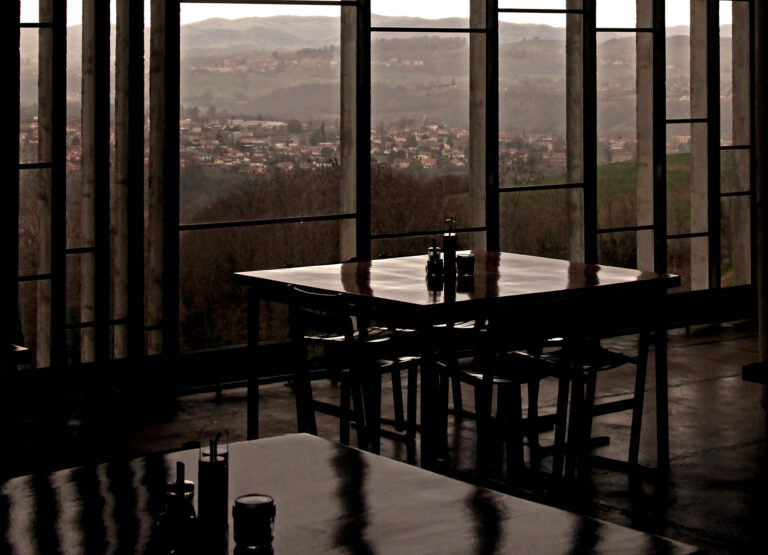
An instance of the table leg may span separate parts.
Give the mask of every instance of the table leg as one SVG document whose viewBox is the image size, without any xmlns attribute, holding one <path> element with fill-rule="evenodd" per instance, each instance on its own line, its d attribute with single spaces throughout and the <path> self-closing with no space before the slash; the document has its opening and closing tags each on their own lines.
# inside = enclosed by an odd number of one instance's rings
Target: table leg
<svg viewBox="0 0 768 555">
<path fill-rule="evenodd" d="M 438 434 L 440 425 L 439 406 L 440 401 L 439 372 L 434 360 L 431 326 L 425 326 L 418 329 L 418 333 L 424 347 L 422 357 L 420 391 L 421 395 L 421 462 L 422 468 L 431 469 L 437 467 L 437 455 L 439 444 Z"/>
<path fill-rule="evenodd" d="M 247 325 L 249 366 L 247 370 L 247 436 L 248 440 L 258 439 L 259 435 L 259 375 L 258 362 L 259 334 L 260 306 L 260 299 L 252 287 L 248 293 L 248 312 Z"/>
<path fill-rule="evenodd" d="M 660 301 L 655 334 L 655 370 L 657 425 L 657 465 L 659 469 L 669 469 L 669 429 L 668 406 L 668 375 L 667 344 L 666 315 L 663 309 L 665 294 L 662 292 Z"/>
</svg>

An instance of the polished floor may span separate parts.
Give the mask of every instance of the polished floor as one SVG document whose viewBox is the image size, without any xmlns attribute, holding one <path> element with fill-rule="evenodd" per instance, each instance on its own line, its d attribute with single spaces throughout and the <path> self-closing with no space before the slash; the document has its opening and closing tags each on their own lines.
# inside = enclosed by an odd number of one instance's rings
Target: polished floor
<svg viewBox="0 0 768 555">
<path fill-rule="evenodd" d="M 762 387 L 741 380 L 741 365 L 757 360 L 756 329 L 747 322 L 670 331 L 669 375 L 671 467 L 668 473 L 655 472 L 653 365 L 650 369 L 639 462 L 650 470 L 630 474 L 621 469 L 595 464 L 588 476 L 572 481 L 521 489 L 520 494 L 573 511 L 672 538 L 715 552 L 768 552 L 768 476 L 765 414 L 761 406 Z M 146 392 L 73 406 L 59 425 L 27 423 L 26 434 L 18 449 L 26 451 L 15 470 L 40 471 L 156 451 L 175 450 L 196 441 L 203 427 L 212 425 L 228 428 L 231 442 L 245 439 L 244 388 L 230 388 L 218 395 L 208 392 L 176 396 L 172 400 Z M 262 436 L 276 436 L 296 431 L 292 390 L 279 382 L 262 388 Z M 451 417 L 449 424 L 450 474 L 476 480 L 474 421 Z M 622 413 L 597 418 L 592 435 L 610 436 L 610 443 L 594 451 L 607 458 L 627 458 L 630 414 Z M 633 391 L 633 372 L 630 367 L 600 374 L 597 392 L 599 400 L 619 399 Z M 556 383 L 544 382 L 539 402 L 543 413 L 554 412 Z M 319 416 L 319 436 L 338 439 L 338 421 L 332 417 Z M 408 458 L 404 445 L 384 439 L 381 454 L 401 460 Z M 317 385 L 315 395 L 333 399 L 339 392 L 333 384 Z M 634 338 L 615 339 L 613 348 L 633 350 Z M 464 399 L 471 406 L 472 392 L 465 390 Z M 543 434 L 543 443 L 551 442 L 551 432 Z M 391 403 L 386 403 L 385 412 L 391 411 Z"/>
</svg>

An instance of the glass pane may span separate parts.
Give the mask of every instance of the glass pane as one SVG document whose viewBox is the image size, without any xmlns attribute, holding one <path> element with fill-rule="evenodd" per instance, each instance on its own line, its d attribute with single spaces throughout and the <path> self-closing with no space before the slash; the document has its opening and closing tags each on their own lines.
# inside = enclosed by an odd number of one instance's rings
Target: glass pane
<svg viewBox="0 0 768 555">
<path fill-rule="evenodd" d="M 730 14 L 733 2 L 729 1 L 720 1 L 720 35 L 719 39 L 720 47 L 720 104 L 721 144 L 725 146 L 734 144 L 733 139 L 734 80 L 733 47 L 732 25 L 730 23 Z"/>
<path fill-rule="evenodd" d="M 39 11 L 39 0 L 25 0 L 21 2 L 20 22 L 25 23 L 36 23 L 40 22 Z"/>
<path fill-rule="evenodd" d="M 749 149 L 739 149 L 737 150 L 731 150 L 721 151 L 721 192 L 725 193 L 742 192 L 750 192 L 750 164 L 751 154 Z"/>
<path fill-rule="evenodd" d="M 707 242 L 707 237 L 702 238 L 694 238 L 674 239 L 667 242 L 667 268 L 669 273 L 677 274 L 681 276 L 681 286 L 677 288 L 672 289 L 671 292 L 677 292 L 690 291 L 692 287 L 691 279 L 693 248 L 706 248 Z M 694 244 L 698 241 L 698 245 Z"/>
<path fill-rule="evenodd" d="M 19 314 L 21 322 L 22 332 L 25 346 L 30 349 L 30 359 L 32 367 L 36 367 L 37 353 L 38 306 L 39 288 L 43 288 L 47 293 L 50 289 L 50 284 L 48 281 L 42 282 L 29 281 L 19 283 Z"/>
<path fill-rule="evenodd" d="M 691 87 L 690 70 L 691 58 L 690 35 L 690 0 L 666 0 L 666 79 L 667 119 L 682 119 L 691 117 Z"/>
<path fill-rule="evenodd" d="M 48 273 L 50 269 L 50 207 L 51 173 L 49 169 L 37 169 L 33 170 L 20 170 L 19 175 L 20 182 L 19 213 L 19 272 L 20 276 Z"/>
<path fill-rule="evenodd" d="M 340 143 L 340 7 L 324 7 L 320 16 L 317 6 L 305 7 L 309 16 L 270 16 L 272 7 L 264 6 L 239 6 L 240 20 L 215 19 L 182 27 L 180 154 L 180 215 L 182 223 L 259 219 L 333 214 L 341 212 L 340 187 L 341 174 Z M 189 5 L 182 3 L 182 16 Z"/>
<path fill-rule="evenodd" d="M 571 204 L 581 205 L 582 190 L 553 190 L 510 192 L 502 194 L 500 198 L 500 243 L 502 251 L 564 259 L 568 259 L 570 229 L 569 216 L 572 212 Z M 580 217 L 575 227 L 576 233 L 581 233 Z"/>
<path fill-rule="evenodd" d="M 667 219 L 668 233 L 672 235 L 691 232 L 691 183 L 692 177 L 691 124 L 676 124 L 667 126 L 667 145 L 666 149 L 667 171 Z"/>
<path fill-rule="evenodd" d="M 639 1 L 639 6 L 643 8 L 642 14 L 638 14 L 638 3 L 634 0 L 596 0 L 596 26 L 599 28 L 621 28 L 650 27 L 652 24 L 652 2 L 645 0 Z"/>
<path fill-rule="evenodd" d="M 282 267 L 288 265 L 299 266 L 337 262 L 339 258 L 339 222 L 314 222 L 305 224 L 275 225 L 233 229 L 191 231 L 180 233 L 180 342 L 183 351 L 246 343 L 246 288 L 235 285 L 232 279 L 233 272 Z M 261 315 L 261 337 L 266 340 L 284 337 L 285 328 L 268 315 Z"/>
<path fill-rule="evenodd" d="M 469 27 L 470 7 L 471 0 L 442 0 L 438 2 L 414 2 L 410 0 L 371 0 L 372 26 L 401 27 L 433 27 L 464 28 Z"/>
<path fill-rule="evenodd" d="M 577 183 L 583 180 L 580 145 L 582 141 L 582 112 L 579 108 L 570 115 L 575 120 L 568 126 L 568 77 L 566 71 L 566 53 L 567 45 L 565 33 L 567 15 L 539 15 L 540 21 L 561 32 L 557 39 L 531 40 L 516 38 L 510 28 L 500 27 L 499 73 L 500 187 L 511 187 L 537 184 Z M 570 48 L 575 48 L 577 56 L 581 49 L 581 16 L 570 16 L 574 43 Z M 500 19 L 510 25 L 520 25 L 518 14 L 500 14 Z M 579 81 L 572 88 L 572 103 L 579 106 L 581 90 Z M 571 149 L 569 149 L 569 134 L 573 135 Z"/>
<path fill-rule="evenodd" d="M 79 323 L 85 321 L 92 321 L 95 316 L 91 313 L 81 313 L 81 306 L 83 305 L 84 285 L 84 272 L 90 274 L 93 270 L 96 256 L 92 253 L 85 253 L 81 254 L 67 254 L 66 259 L 67 285 L 66 298 L 67 309 L 66 322 L 69 324 Z M 73 346 L 74 350 L 78 350 L 79 346 Z"/>
<path fill-rule="evenodd" d="M 499 9 L 582 9 L 582 0 L 499 0 L 498 5 Z"/>
<path fill-rule="evenodd" d="M 737 196 L 723 198 L 721 202 L 721 255 L 721 286 L 726 287 L 751 283 L 750 226 L 750 196 Z"/>
<path fill-rule="evenodd" d="M 441 233 L 436 235 L 386 239 L 374 240 L 372 243 L 372 258 L 387 258 L 399 256 L 405 256 L 426 254 L 433 241 L 433 239 L 440 248 L 443 238 Z M 457 233 L 457 250 L 471 250 L 472 243 L 474 238 L 480 236 L 480 233 Z"/>
<path fill-rule="evenodd" d="M 50 151 L 43 151 L 50 142 L 45 140 L 46 129 L 50 133 L 50 79 L 45 79 L 41 84 L 39 66 L 39 50 L 42 43 L 50 42 L 52 35 L 52 29 L 20 29 L 20 127 L 19 131 L 20 163 L 45 163 L 50 162 Z"/>
<path fill-rule="evenodd" d="M 471 194 L 469 186 L 469 38 L 464 35 L 418 36 L 402 33 L 375 33 L 372 48 L 372 111 L 371 160 L 372 230 L 374 234 L 398 232 L 441 230 L 446 228 L 445 220 L 453 216 L 457 227 L 471 227 Z"/>
<path fill-rule="evenodd" d="M 638 266 L 637 257 L 637 250 L 638 240 L 646 242 L 652 237 L 652 231 L 648 230 L 634 232 L 636 231 L 598 234 L 598 264 L 628 268 L 635 268 Z M 648 270 L 653 268 L 642 268 Z"/>
<path fill-rule="evenodd" d="M 644 43 L 651 37 L 633 33 L 624 33 L 616 38 L 599 43 L 597 53 L 597 90 L 598 174 L 598 227 L 602 229 L 609 228 L 635 226 L 637 221 L 637 203 L 638 169 L 636 161 L 638 142 L 637 118 L 638 110 L 636 83 L 636 41 L 640 41 L 644 51 L 649 45 Z M 646 147 L 651 138 L 652 128 L 649 122 L 644 138 Z"/>
<path fill-rule="evenodd" d="M 721 2 L 720 46 L 721 50 L 721 117 L 723 127 L 722 144 L 745 145 L 751 144 L 750 90 L 751 86 L 750 55 L 750 4 L 746 2 Z M 726 126 L 729 121 L 731 129 L 729 135 Z"/>
</svg>

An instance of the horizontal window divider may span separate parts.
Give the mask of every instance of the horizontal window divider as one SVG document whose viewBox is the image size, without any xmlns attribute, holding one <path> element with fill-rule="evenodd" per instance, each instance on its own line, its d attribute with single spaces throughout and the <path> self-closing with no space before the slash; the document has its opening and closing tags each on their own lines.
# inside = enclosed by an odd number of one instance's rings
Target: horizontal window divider
<svg viewBox="0 0 768 555">
<path fill-rule="evenodd" d="M 357 0 L 181 0 L 181 3 L 187 3 L 191 4 L 198 3 L 204 3 L 241 4 L 247 4 L 288 5 L 309 5 L 332 6 L 357 6 Z"/>
<path fill-rule="evenodd" d="M 751 148 L 751 145 L 721 145 L 719 150 L 747 150 Z"/>
<path fill-rule="evenodd" d="M 667 238 L 669 240 L 673 240 L 693 238 L 698 238 L 709 237 L 710 234 L 707 232 L 691 232 L 693 233 L 674 234 L 668 235 Z"/>
<path fill-rule="evenodd" d="M 520 192 L 542 190 L 571 189 L 583 188 L 585 183 L 563 183 L 565 184 L 541 185 L 533 185 L 518 187 L 506 187 L 498 189 L 499 193 Z"/>
<path fill-rule="evenodd" d="M 607 228 L 597 229 L 595 233 L 599 234 L 618 233 L 622 232 L 643 231 L 651 230 L 655 229 L 653 225 L 644 225 L 642 226 L 634 226 L 611 228 Z"/>
<path fill-rule="evenodd" d="M 143 329 L 145 332 L 154 331 L 162 331 L 163 327 L 162 323 L 157 323 L 159 324 L 145 325 L 144 324 Z"/>
<path fill-rule="evenodd" d="M 585 10 L 581 9 L 537 9 L 515 8 L 499 8 L 498 11 L 500 13 L 528 13 L 551 14 L 583 14 Z"/>
<path fill-rule="evenodd" d="M 68 323 L 65 325 L 65 329 L 80 329 L 93 328 L 100 323 L 93 321 L 88 321 L 84 322 Z M 113 319 L 108 321 L 108 325 L 123 325 L 128 323 L 128 320 L 124 318 L 125 319 Z"/>
<path fill-rule="evenodd" d="M 49 162 L 41 162 L 37 163 L 19 163 L 19 170 L 45 169 L 49 169 L 53 168 L 53 163 Z"/>
<path fill-rule="evenodd" d="M 650 27 L 625 28 L 617 27 L 613 28 L 611 27 L 604 27 L 600 28 L 596 28 L 594 32 L 601 33 L 651 33 L 655 31 L 654 28 Z"/>
<path fill-rule="evenodd" d="M 676 118 L 666 119 L 666 124 L 677 124 L 698 123 L 708 123 L 709 119 L 705 117 L 701 118 Z"/>
<path fill-rule="evenodd" d="M 52 274 L 49 273 L 45 274 L 38 274 L 19 276 L 17 280 L 20 282 L 43 281 L 52 279 Z"/>
<path fill-rule="evenodd" d="M 735 191 L 731 192 L 722 192 L 720 193 L 720 197 L 731 197 L 750 196 L 752 192 L 748 191 Z"/>
<path fill-rule="evenodd" d="M 65 254 L 68 255 L 87 254 L 96 252 L 96 248 L 94 246 L 90 247 L 70 248 L 65 250 Z"/>
<path fill-rule="evenodd" d="M 474 227 L 436 230 L 430 231 L 421 231 L 407 232 L 383 234 L 376 234 L 371 236 L 371 240 L 382 240 L 399 238 L 418 237 L 436 235 L 440 235 L 449 232 L 457 233 L 480 232 L 486 231 L 486 227 Z"/>
<path fill-rule="evenodd" d="M 183 224 L 179 226 L 179 232 L 186 231 L 217 229 L 244 227 L 253 227 L 257 226 L 312 222 L 327 221 L 333 221 L 357 218 L 355 213 L 349 214 L 339 214 L 319 216 L 312 216 L 255 220 L 240 220 L 229 222 L 216 222 L 193 224 Z"/>
<path fill-rule="evenodd" d="M 30 22 L 22 22 L 18 24 L 20 28 L 34 29 L 35 28 L 40 29 L 53 28 L 54 24 L 51 22 L 36 22 L 38 23 Z"/>
<path fill-rule="evenodd" d="M 486 28 L 441 28 L 419 27 L 371 27 L 371 32 L 387 32 L 392 33 L 396 32 L 413 33 L 421 32 L 432 33 L 487 33 Z"/>
</svg>

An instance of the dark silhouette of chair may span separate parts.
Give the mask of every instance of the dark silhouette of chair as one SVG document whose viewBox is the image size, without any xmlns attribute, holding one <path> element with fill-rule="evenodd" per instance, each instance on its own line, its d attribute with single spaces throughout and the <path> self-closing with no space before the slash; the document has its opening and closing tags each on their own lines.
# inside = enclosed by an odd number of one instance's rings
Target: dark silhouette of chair
<svg viewBox="0 0 768 555">
<path fill-rule="evenodd" d="M 367 326 L 368 320 L 358 307 L 347 304 L 342 293 L 321 293 L 291 285 L 289 309 L 290 337 L 296 348 L 296 359 L 293 383 L 296 395 L 298 431 L 317 434 L 315 411 L 338 416 L 340 420 L 340 442 L 349 443 L 351 423 L 355 424 L 359 447 L 379 453 L 381 434 L 405 441 L 410 453 L 415 453 L 417 382 L 418 357 L 399 353 L 396 336 L 385 329 Z M 381 404 L 381 376 L 388 373 L 392 381 L 394 413 L 394 430 L 382 429 Z M 340 399 L 338 405 L 315 400 L 312 393 L 311 381 L 326 378 L 337 380 L 340 385 Z M 402 370 L 408 370 L 407 407 L 403 406 L 401 375 Z"/>
</svg>

